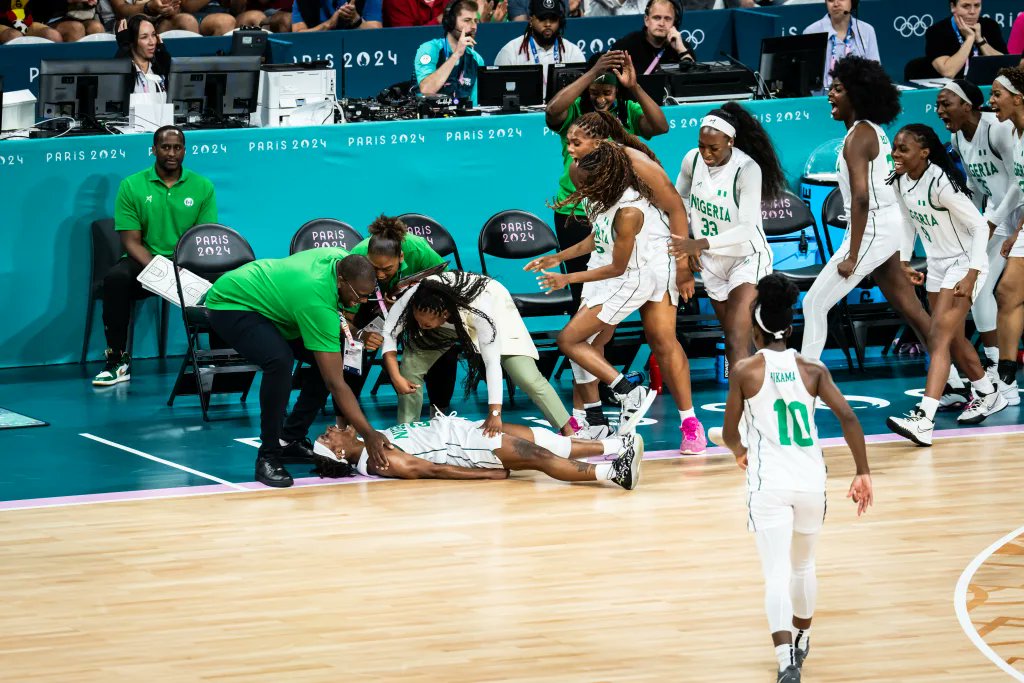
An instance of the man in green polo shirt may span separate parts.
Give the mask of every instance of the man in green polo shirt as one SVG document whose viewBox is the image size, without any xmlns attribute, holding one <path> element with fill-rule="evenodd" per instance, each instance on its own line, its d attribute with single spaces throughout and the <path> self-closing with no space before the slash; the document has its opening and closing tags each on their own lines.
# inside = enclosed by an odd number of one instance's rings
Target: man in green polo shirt
<svg viewBox="0 0 1024 683">
<path fill-rule="evenodd" d="M 185 154 L 185 140 L 183 132 L 175 126 L 164 126 L 156 131 L 152 150 L 156 160 L 153 166 L 128 177 L 121 182 L 115 203 L 114 226 L 119 233 L 125 253 L 105 276 L 103 286 L 103 319 L 107 345 L 105 368 L 92 380 L 95 386 L 109 386 L 130 380 L 131 360 L 127 352 L 127 337 L 133 301 L 152 295 L 136 279 L 155 254 L 171 258 L 181 235 L 194 225 L 217 222 L 217 209 L 213 185 L 208 179 L 182 167 L 182 161 Z"/>
<path fill-rule="evenodd" d="M 330 393 L 344 418 L 365 438 L 370 459 L 386 468 L 388 439 L 371 427 L 344 378 L 344 353 L 350 342 L 339 320 L 340 309 L 364 303 L 374 292 L 376 281 L 373 267 L 364 256 L 350 255 L 341 248 L 321 248 L 300 252 L 287 258 L 256 260 L 220 277 L 204 298 L 211 326 L 218 336 L 263 371 L 260 389 L 261 443 L 256 462 L 255 479 L 269 486 L 288 487 L 294 482 L 282 463 L 286 461 L 313 461 L 313 452 L 306 434 Z M 295 358 L 314 365 L 320 371 L 304 373 L 301 390 L 290 415 L 286 417 Z"/>
</svg>

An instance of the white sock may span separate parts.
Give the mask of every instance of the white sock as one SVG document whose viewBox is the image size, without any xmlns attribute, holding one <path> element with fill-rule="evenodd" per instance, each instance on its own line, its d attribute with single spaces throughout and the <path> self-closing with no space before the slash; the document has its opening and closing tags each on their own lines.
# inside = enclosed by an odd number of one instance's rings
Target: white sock
<svg viewBox="0 0 1024 683">
<path fill-rule="evenodd" d="M 971 384 L 976 394 L 983 395 L 987 395 L 993 392 L 994 390 L 991 380 L 988 376 L 983 374 L 983 375 L 980 379 L 972 381 Z"/>
<path fill-rule="evenodd" d="M 804 629 L 798 629 L 794 628 L 794 648 L 800 650 L 805 653 L 807 652 L 809 644 L 809 634 L 810 628 Z"/>
<path fill-rule="evenodd" d="M 795 662 L 792 644 L 783 644 L 775 647 L 775 652 L 779 667 L 779 672 L 783 671 L 788 667 L 796 663 Z"/>
<path fill-rule="evenodd" d="M 987 346 L 983 347 L 985 356 L 993 363 L 998 363 L 999 359 L 999 351 L 998 347 L 990 347 Z"/>
<path fill-rule="evenodd" d="M 600 408 L 602 405 L 601 401 L 590 403 L 584 403 L 584 416 L 586 413 L 586 409 Z"/>
<path fill-rule="evenodd" d="M 608 455 L 618 454 L 623 448 L 622 440 L 618 437 L 602 439 L 600 441 L 603 447 L 603 455 L 607 456 Z"/>
<path fill-rule="evenodd" d="M 615 387 L 618 383 L 624 379 L 624 378 L 623 374 L 619 373 L 609 384 L 608 386 L 613 387 Z"/>
<path fill-rule="evenodd" d="M 586 413 L 585 409 L 581 409 L 573 408 L 572 415 L 576 420 L 581 422 L 586 420 Z"/>
<path fill-rule="evenodd" d="M 947 382 L 952 389 L 961 389 L 965 386 L 961 378 L 955 365 L 951 365 L 949 375 Z"/>
<path fill-rule="evenodd" d="M 537 427 L 531 427 L 535 443 L 539 446 L 546 449 L 558 457 L 567 458 L 571 455 L 572 441 L 570 437 L 564 436 L 543 428 Z"/>
<path fill-rule="evenodd" d="M 695 409 L 691 407 L 690 409 L 683 410 L 679 410 L 680 420 L 682 422 L 689 418 L 696 418 Z"/>
<path fill-rule="evenodd" d="M 606 481 L 610 480 L 612 469 L 612 463 L 602 463 L 596 465 L 595 472 L 596 480 L 601 481 Z"/>
<path fill-rule="evenodd" d="M 939 400 L 927 396 L 921 398 L 919 406 L 925 414 L 928 419 L 934 421 L 935 415 L 939 406 Z"/>
</svg>

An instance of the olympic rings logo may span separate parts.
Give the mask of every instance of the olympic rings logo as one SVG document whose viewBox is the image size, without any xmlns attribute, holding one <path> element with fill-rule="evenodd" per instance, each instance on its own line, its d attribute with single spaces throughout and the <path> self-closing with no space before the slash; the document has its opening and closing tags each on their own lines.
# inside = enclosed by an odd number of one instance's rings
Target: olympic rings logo
<svg viewBox="0 0 1024 683">
<path fill-rule="evenodd" d="M 705 41 L 706 37 L 705 32 L 701 29 L 697 29 L 692 31 L 686 30 L 680 30 L 681 37 L 695 49 L 698 47 Z"/>
<path fill-rule="evenodd" d="M 933 15 L 928 14 L 920 16 L 915 15 L 903 16 L 897 16 L 893 21 L 893 27 L 902 37 L 907 38 L 914 36 L 920 37 L 924 36 L 928 28 L 933 25 L 934 21 Z"/>
</svg>

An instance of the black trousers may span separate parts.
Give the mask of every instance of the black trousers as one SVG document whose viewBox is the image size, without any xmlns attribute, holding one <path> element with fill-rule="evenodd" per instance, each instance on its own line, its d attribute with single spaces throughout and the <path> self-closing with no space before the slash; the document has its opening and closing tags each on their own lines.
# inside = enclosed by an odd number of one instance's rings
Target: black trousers
<svg viewBox="0 0 1024 683">
<path fill-rule="evenodd" d="M 554 212 L 554 218 L 556 235 L 559 243 L 560 250 L 567 249 L 587 238 L 592 231 L 590 223 L 585 216 L 579 216 Z M 583 256 L 565 261 L 566 272 L 572 273 L 586 270 L 590 255 L 588 254 Z M 573 310 L 578 309 L 581 301 L 582 284 L 570 284 L 570 291 L 574 304 Z"/>
<path fill-rule="evenodd" d="M 130 257 L 122 257 L 107 273 L 103 282 L 103 306 L 102 315 L 107 347 L 118 353 L 127 351 L 127 339 L 131 314 L 134 302 L 155 295 L 143 288 L 136 278 L 143 271 L 143 266 Z"/>
<path fill-rule="evenodd" d="M 323 380 L 312 353 L 303 346 L 301 339 L 286 341 L 271 321 L 259 313 L 247 311 L 209 310 L 209 320 L 217 335 L 263 371 L 259 397 L 261 414 L 260 435 L 262 444 L 260 450 L 261 455 L 272 455 L 281 450 L 279 439 L 289 442 L 304 439 L 330 393 Z M 312 370 L 304 374 L 299 396 L 290 414 L 286 415 L 290 395 L 295 359 L 313 364 Z"/>
<path fill-rule="evenodd" d="M 431 404 L 444 412 L 448 413 L 454 392 L 458 367 L 459 346 L 453 346 L 433 365 L 426 375 L 424 381 L 428 398 Z M 365 351 L 363 358 L 362 375 L 346 373 L 345 380 L 354 393 L 359 396 L 366 382 L 376 351 Z M 375 318 L 382 315 L 376 302 L 372 301 L 361 306 L 357 312 L 354 321 L 354 328 L 360 329 L 370 323 Z M 336 405 L 335 414 L 341 414 Z"/>
</svg>

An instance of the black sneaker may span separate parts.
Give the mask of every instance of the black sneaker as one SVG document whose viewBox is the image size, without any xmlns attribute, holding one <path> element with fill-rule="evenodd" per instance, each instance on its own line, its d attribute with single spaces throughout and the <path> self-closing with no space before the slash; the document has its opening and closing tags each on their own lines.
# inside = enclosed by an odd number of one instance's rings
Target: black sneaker
<svg viewBox="0 0 1024 683">
<path fill-rule="evenodd" d="M 261 454 L 257 458 L 255 468 L 255 480 L 267 486 L 281 488 L 289 487 L 293 485 L 293 478 L 275 456 Z"/>
<path fill-rule="evenodd" d="M 971 401 L 972 397 L 972 393 L 968 387 L 964 387 L 957 389 L 952 388 L 949 384 L 946 384 L 943 390 L 943 394 L 940 399 L 938 411 L 943 412 L 961 409 Z"/>
<path fill-rule="evenodd" d="M 312 464 L 316 461 L 312 442 L 307 438 L 302 439 L 292 442 L 285 446 L 278 455 L 279 462 L 286 464 Z"/>
<path fill-rule="evenodd" d="M 612 463 L 612 472 L 611 481 L 627 490 L 634 490 L 640 481 L 640 469 L 644 451 L 644 443 L 642 437 L 634 433 L 628 433 L 620 436 L 623 446 L 622 450 Z"/>
<path fill-rule="evenodd" d="M 796 666 L 802 670 L 802 666 L 806 658 L 809 654 L 810 647 L 809 644 L 809 640 L 808 639 L 805 649 L 798 646 L 794 646 L 794 653 L 796 662 Z"/>
<path fill-rule="evenodd" d="M 778 673 L 777 683 L 800 683 L 801 677 L 801 670 L 795 665 L 791 665 L 784 670 Z"/>
</svg>

